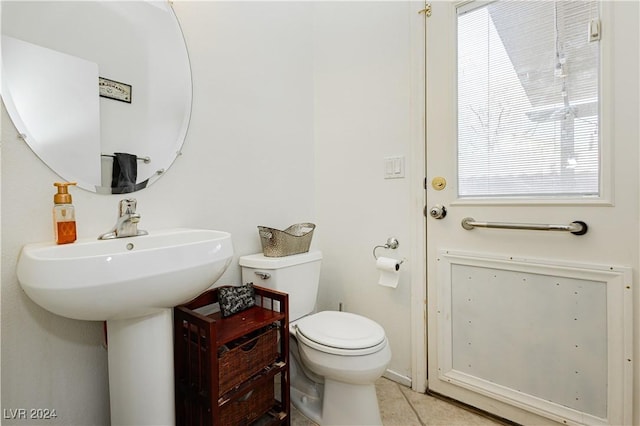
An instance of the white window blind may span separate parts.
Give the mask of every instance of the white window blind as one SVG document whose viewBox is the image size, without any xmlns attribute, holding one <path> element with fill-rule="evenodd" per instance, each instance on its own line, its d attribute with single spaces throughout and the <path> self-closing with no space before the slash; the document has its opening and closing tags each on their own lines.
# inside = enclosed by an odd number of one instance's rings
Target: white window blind
<svg viewBox="0 0 640 426">
<path fill-rule="evenodd" d="M 599 98 L 599 33 L 590 38 L 591 30 L 598 21 L 599 4 L 595 1 L 496 1 L 489 3 L 473 2 L 458 10 L 457 26 L 458 70 L 457 116 L 458 122 L 458 192 L 460 197 L 530 197 L 543 196 L 586 197 L 599 195 L 600 177 Z"/>
</svg>

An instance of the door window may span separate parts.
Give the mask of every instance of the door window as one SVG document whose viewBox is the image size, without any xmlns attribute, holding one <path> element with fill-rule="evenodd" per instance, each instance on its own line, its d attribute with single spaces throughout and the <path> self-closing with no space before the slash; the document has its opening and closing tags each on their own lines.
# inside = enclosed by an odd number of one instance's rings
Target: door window
<svg viewBox="0 0 640 426">
<path fill-rule="evenodd" d="M 467 3 L 458 9 L 457 26 L 457 75 L 458 193 L 459 198 L 506 197 L 599 197 L 601 184 L 601 164 L 599 97 L 600 27 L 597 1 L 496 1 Z"/>
</svg>

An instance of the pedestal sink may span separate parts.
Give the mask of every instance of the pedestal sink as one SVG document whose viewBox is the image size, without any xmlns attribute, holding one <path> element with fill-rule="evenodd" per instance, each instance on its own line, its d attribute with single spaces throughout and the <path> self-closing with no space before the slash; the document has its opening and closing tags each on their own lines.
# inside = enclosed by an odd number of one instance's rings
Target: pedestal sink
<svg viewBox="0 0 640 426">
<path fill-rule="evenodd" d="M 175 421 L 174 404 L 172 308 L 197 296 L 219 279 L 231 262 L 233 251 L 230 233 L 200 229 L 171 229 L 152 232 L 144 236 L 106 240 L 83 239 L 71 244 L 39 243 L 24 246 L 18 261 L 17 272 L 18 279 L 26 293 L 35 303 L 58 315 L 79 320 L 107 321 L 111 420 L 113 425 L 171 425 Z"/>
</svg>

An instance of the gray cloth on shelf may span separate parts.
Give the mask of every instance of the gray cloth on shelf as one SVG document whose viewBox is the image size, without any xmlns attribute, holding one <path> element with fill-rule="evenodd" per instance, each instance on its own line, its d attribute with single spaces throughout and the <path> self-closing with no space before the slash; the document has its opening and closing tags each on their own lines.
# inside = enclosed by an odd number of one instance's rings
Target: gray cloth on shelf
<svg viewBox="0 0 640 426">
<path fill-rule="evenodd" d="M 219 303 L 221 311 L 223 317 L 227 317 L 231 315 L 247 309 L 255 305 L 255 291 L 252 282 L 244 285 L 239 286 L 219 287 L 218 289 Z"/>
</svg>

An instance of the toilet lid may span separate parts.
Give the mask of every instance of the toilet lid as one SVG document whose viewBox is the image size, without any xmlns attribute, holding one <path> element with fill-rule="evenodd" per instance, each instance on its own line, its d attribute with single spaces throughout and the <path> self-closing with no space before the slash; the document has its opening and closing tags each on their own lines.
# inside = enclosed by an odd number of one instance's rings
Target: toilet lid
<svg viewBox="0 0 640 426">
<path fill-rule="evenodd" d="M 385 330 L 377 323 L 365 317 L 353 313 L 332 311 L 324 311 L 300 319 L 296 324 L 298 336 L 315 344 L 314 348 L 330 353 L 336 352 L 329 348 L 338 349 L 341 354 L 345 352 L 353 351 L 361 354 L 377 352 L 386 342 Z"/>
</svg>

